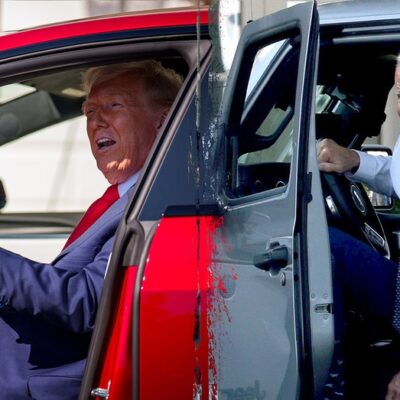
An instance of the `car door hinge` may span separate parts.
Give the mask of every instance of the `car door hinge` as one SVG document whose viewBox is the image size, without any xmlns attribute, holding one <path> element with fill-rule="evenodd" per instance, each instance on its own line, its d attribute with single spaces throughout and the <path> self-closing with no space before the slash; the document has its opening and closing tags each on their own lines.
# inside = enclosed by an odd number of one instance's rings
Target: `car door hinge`
<svg viewBox="0 0 400 400">
<path fill-rule="evenodd" d="M 308 172 L 310 173 L 307 173 L 304 184 L 304 198 L 307 204 L 311 202 L 312 200 L 312 191 L 311 193 L 312 187 L 312 172 Z"/>
</svg>

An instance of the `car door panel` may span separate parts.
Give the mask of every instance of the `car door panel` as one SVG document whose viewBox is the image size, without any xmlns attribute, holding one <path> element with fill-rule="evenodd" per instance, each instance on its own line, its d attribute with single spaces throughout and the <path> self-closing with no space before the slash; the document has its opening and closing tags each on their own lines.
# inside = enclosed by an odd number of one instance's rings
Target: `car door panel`
<svg viewBox="0 0 400 400">
<path fill-rule="evenodd" d="M 212 334 L 209 327 L 213 309 L 210 305 L 214 291 L 210 266 L 213 247 L 213 235 L 220 222 L 219 217 L 211 215 L 196 216 L 192 215 L 168 216 L 162 219 L 158 227 L 150 249 L 142 281 L 140 301 L 139 360 L 139 377 L 140 399 L 169 398 L 208 398 L 214 390 Z"/>
<path fill-rule="evenodd" d="M 307 273 L 307 205 L 312 200 L 309 193 L 312 185 L 307 185 L 307 163 L 309 126 L 312 119 L 313 65 L 309 63 L 315 61 L 316 40 L 309 41 L 312 31 L 317 32 L 316 14 L 311 3 L 299 7 L 295 7 L 250 23 L 243 32 L 232 67 L 224 98 L 222 125 L 225 129 L 228 144 L 227 167 L 228 185 L 226 210 L 214 253 L 213 265 L 218 265 L 218 272 L 224 276 L 232 274 L 236 277 L 234 294 L 224 300 L 227 317 L 218 319 L 217 365 L 219 392 L 229 396 L 257 388 L 261 398 L 285 399 L 314 396 L 314 378 L 311 358 L 313 341 L 309 334 L 310 328 L 308 294 L 310 278 Z M 287 146 L 280 145 L 278 137 L 291 138 L 286 142 L 292 148 L 289 179 L 273 189 L 260 185 L 258 194 L 243 195 L 241 179 L 237 179 L 235 167 L 273 161 L 268 172 L 272 174 L 277 162 L 288 162 L 285 158 L 270 152 L 275 147 L 281 154 Z M 288 251 L 288 258 L 277 263 L 266 263 L 269 268 L 266 272 L 256 268 L 255 257 L 274 254 L 272 249 L 282 246 Z M 280 125 L 275 128 L 266 110 L 279 111 L 285 124 L 289 127 L 287 133 Z M 265 70 L 257 71 L 256 61 L 270 51 L 271 61 Z M 323 316 L 329 320 L 325 325 L 328 336 L 332 339 L 332 315 L 327 312 Z M 260 77 L 254 90 L 249 88 L 245 82 L 252 82 L 253 70 Z M 328 251 L 319 258 L 326 261 L 325 268 L 330 269 Z M 325 367 L 330 361 L 331 347 L 324 353 Z M 291 123 L 283 113 L 291 107 Z M 316 201 L 322 204 L 322 195 L 316 191 Z M 316 208 L 320 217 L 324 218 L 323 207 Z M 290 57 L 295 58 L 293 71 L 289 65 Z M 281 96 L 280 92 L 286 91 L 291 100 Z M 272 45 L 282 49 L 273 54 Z M 249 135 L 252 128 L 255 132 L 255 140 Z M 297 373 L 307 368 L 309 375 Z M 295 90 L 284 83 L 289 79 Z M 327 245 L 326 223 L 324 240 Z M 253 141 L 248 145 L 246 137 Z M 331 290 L 328 282 L 327 294 Z M 298 79 L 293 79 L 294 71 Z M 276 96 L 276 106 L 272 105 Z M 257 177 L 253 183 L 258 184 Z"/>
</svg>

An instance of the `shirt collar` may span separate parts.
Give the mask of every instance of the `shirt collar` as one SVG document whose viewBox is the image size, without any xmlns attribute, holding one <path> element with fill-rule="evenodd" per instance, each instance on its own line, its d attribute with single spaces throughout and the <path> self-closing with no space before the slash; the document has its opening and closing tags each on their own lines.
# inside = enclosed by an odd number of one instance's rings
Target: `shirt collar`
<svg viewBox="0 0 400 400">
<path fill-rule="evenodd" d="M 119 184 L 118 185 L 118 192 L 120 197 L 121 197 L 128 192 L 129 189 L 135 185 L 137 181 L 141 171 L 138 171 L 132 176 L 123 182 Z"/>
</svg>

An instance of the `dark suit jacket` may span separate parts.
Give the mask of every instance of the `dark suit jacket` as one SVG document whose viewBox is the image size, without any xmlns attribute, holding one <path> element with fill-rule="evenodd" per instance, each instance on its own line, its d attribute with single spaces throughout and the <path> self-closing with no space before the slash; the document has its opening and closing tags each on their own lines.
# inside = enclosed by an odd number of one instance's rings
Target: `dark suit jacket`
<svg viewBox="0 0 400 400">
<path fill-rule="evenodd" d="M 38 263 L 6 250 L 0 248 L 0 399 L 12 400 L 17 399 L 64 400 L 77 398 L 91 334 L 94 324 L 106 269 L 113 243 L 116 230 L 128 200 L 129 192 L 115 203 L 80 237 L 63 251 L 59 255 L 51 264 Z"/>
</svg>

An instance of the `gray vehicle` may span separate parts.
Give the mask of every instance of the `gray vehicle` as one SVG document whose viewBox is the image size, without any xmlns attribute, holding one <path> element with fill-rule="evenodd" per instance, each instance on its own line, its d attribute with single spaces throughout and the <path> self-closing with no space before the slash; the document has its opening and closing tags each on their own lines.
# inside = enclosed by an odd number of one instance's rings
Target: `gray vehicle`
<svg viewBox="0 0 400 400">
<path fill-rule="evenodd" d="M 329 224 L 338 227 L 367 243 L 386 257 L 399 260 L 398 233 L 400 219 L 396 213 L 380 210 L 379 215 L 370 202 L 363 187 L 340 176 L 319 173 L 316 161 L 315 146 L 317 139 L 329 137 L 346 146 L 359 148 L 371 138 L 379 138 L 386 108 L 388 123 L 393 124 L 397 116 L 387 103 L 400 43 L 400 4 L 394 1 L 372 2 L 363 1 L 330 4 L 316 9 L 312 3 L 297 6 L 249 23 L 242 33 L 223 97 L 220 129 L 214 132 L 220 140 L 213 171 L 222 171 L 216 195 L 218 204 L 222 209 L 223 221 L 215 238 L 214 273 L 226 283 L 226 291 L 221 295 L 223 310 L 213 321 L 218 385 L 222 398 L 232 399 L 250 392 L 257 398 L 276 399 L 309 398 L 335 398 L 344 392 L 347 398 L 383 398 L 390 378 L 400 368 L 394 344 L 370 329 L 357 310 L 347 310 L 351 316 L 345 343 L 335 346 L 331 262 L 327 229 Z M 340 367 L 344 356 L 345 368 Z"/>
<path fill-rule="evenodd" d="M 385 256 L 398 260 L 398 214 L 381 212 L 377 215 L 361 185 L 352 184 L 343 177 L 323 173 L 322 182 L 316 165 L 315 144 L 317 139 L 329 137 L 346 146 L 358 148 L 369 138 L 379 137 L 386 110 L 391 125 L 397 116 L 386 104 L 393 81 L 393 74 L 400 42 L 399 27 L 400 6 L 398 2 L 361 2 L 332 3 L 315 10 L 309 3 L 251 23 L 244 31 L 237 51 L 224 101 L 223 118 L 229 180 L 224 199 L 226 207 L 224 222 L 225 234 L 231 238 L 235 250 L 218 259 L 225 268 L 233 268 L 245 285 L 239 287 L 229 303 L 230 319 L 223 328 L 227 333 L 223 338 L 221 362 L 225 385 L 231 389 L 244 389 L 256 381 L 267 398 L 277 399 L 327 397 L 335 399 L 344 388 L 328 378 L 328 370 L 345 378 L 346 398 L 383 398 L 388 381 L 399 367 L 394 346 L 369 330 L 356 310 L 347 310 L 357 316 L 349 325 L 349 332 L 345 348 L 345 370 L 340 372 L 334 368 L 341 363 L 340 345 L 334 350 L 332 283 L 327 225 L 337 226 L 369 244 Z M 277 42 L 280 44 L 263 72 L 258 71 L 262 53 Z M 236 362 L 245 353 L 247 363 Z M 253 73 L 258 77 L 256 85 L 250 77 Z M 248 81 L 255 85 L 247 90 Z M 267 271 L 264 275 L 254 267 Z"/>
</svg>

